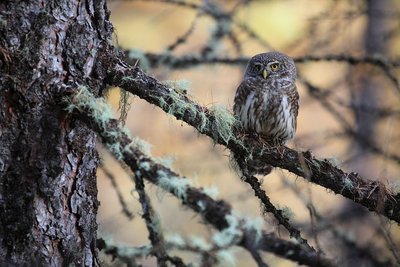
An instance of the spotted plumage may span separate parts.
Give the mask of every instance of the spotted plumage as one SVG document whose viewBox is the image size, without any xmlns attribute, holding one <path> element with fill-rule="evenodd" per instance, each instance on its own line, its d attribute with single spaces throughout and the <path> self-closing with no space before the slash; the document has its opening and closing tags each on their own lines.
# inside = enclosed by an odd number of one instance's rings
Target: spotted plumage
<svg viewBox="0 0 400 267">
<path fill-rule="evenodd" d="M 298 104 L 299 96 L 295 85 L 296 75 L 296 69 L 293 60 L 289 57 L 281 53 L 275 52 L 264 53 L 259 54 L 250 59 L 243 80 L 239 86 L 236 93 L 234 103 L 234 113 L 242 125 L 245 131 L 249 133 L 256 133 L 269 142 L 276 145 L 283 145 L 289 140 L 293 138 L 296 130 L 297 118 L 299 105 Z"/>
</svg>

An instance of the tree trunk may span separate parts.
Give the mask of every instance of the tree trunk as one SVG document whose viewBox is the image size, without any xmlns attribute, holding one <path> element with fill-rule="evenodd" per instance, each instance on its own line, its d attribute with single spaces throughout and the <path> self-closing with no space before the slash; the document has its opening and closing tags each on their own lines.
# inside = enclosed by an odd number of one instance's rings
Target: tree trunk
<svg viewBox="0 0 400 267">
<path fill-rule="evenodd" d="M 86 85 L 94 94 L 99 95 L 104 88 L 103 78 L 105 74 L 97 59 L 110 42 L 112 30 L 104 0 L 86 0 L 78 1 L 64 0 L 32 1 L 4 1 L 0 5 L 0 193 L 0 266 L 19 266 L 26 265 L 51 266 L 96 266 L 96 215 L 98 206 L 96 180 L 96 169 L 99 160 L 95 147 L 95 134 L 82 123 L 64 111 L 62 98 L 74 92 L 78 85 Z"/>
</svg>

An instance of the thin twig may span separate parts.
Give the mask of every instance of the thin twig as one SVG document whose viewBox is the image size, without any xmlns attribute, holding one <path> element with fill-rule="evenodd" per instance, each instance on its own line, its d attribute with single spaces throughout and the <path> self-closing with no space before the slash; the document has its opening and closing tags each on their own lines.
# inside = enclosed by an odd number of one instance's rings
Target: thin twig
<svg viewBox="0 0 400 267">
<path fill-rule="evenodd" d="M 306 246 L 309 250 L 315 250 L 308 244 L 307 240 L 302 237 L 300 232 L 298 229 L 291 225 L 288 218 L 284 216 L 282 210 L 276 208 L 271 202 L 265 191 L 261 187 L 261 185 L 257 178 L 251 175 L 245 175 L 241 178 L 249 184 L 252 188 L 256 197 L 260 200 L 263 206 L 264 212 L 268 212 L 272 213 L 278 222 L 287 229 L 291 237 L 295 238 L 298 242 Z"/>
<path fill-rule="evenodd" d="M 118 200 L 122 208 L 122 211 L 125 216 L 130 220 L 134 218 L 134 216 L 130 210 L 129 210 L 127 205 L 121 192 L 118 186 L 114 176 L 102 163 L 99 167 L 104 173 L 105 175 L 110 181 L 113 187 L 114 188 L 118 198 Z"/>
<path fill-rule="evenodd" d="M 142 217 L 145 221 L 147 229 L 149 233 L 149 238 L 151 242 L 153 249 L 152 254 L 157 258 L 157 262 L 158 266 L 165 267 L 167 266 L 168 255 L 165 248 L 164 239 L 163 235 L 161 234 L 161 230 L 160 221 L 156 213 L 153 208 L 150 200 L 145 191 L 145 187 L 143 179 L 141 174 L 138 172 L 133 175 L 135 183 L 135 188 L 139 195 L 139 201 L 142 207 L 143 212 Z"/>
</svg>

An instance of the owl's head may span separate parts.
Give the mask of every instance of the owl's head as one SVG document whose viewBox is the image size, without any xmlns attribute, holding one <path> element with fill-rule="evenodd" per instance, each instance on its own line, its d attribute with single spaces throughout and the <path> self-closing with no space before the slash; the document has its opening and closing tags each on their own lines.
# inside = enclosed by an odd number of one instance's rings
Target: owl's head
<svg viewBox="0 0 400 267">
<path fill-rule="evenodd" d="M 273 79 L 282 79 L 294 81 L 296 78 L 296 70 L 294 62 L 291 58 L 284 54 L 277 52 L 269 52 L 256 55 L 250 59 L 248 63 L 244 78 L 244 79 L 253 78 L 262 80 Z"/>
</svg>

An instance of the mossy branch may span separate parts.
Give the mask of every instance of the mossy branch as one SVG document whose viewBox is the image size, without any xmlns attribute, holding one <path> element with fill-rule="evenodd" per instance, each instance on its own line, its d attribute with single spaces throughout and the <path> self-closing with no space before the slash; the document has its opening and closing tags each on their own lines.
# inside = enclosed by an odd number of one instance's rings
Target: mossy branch
<svg viewBox="0 0 400 267">
<path fill-rule="evenodd" d="M 200 215 L 204 220 L 220 231 L 217 235 L 222 243 L 236 244 L 247 250 L 253 255 L 258 251 L 267 251 L 302 264 L 313 266 L 335 266 L 334 262 L 306 247 L 278 238 L 273 234 L 269 234 L 246 223 L 245 219 L 235 216 L 229 204 L 221 200 L 214 200 L 200 189 L 190 186 L 186 179 L 163 165 L 155 162 L 150 156 L 139 150 L 125 128 L 123 128 L 120 121 L 111 117 L 109 112 L 101 113 L 105 105 L 104 99 L 96 99 L 85 87 L 81 87 L 78 93 L 69 100 L 67 110 L 79 113 L 76 117 L 83 121 L 95 130 L 114 155 L 130 167 L 135 174 L 167 191 L 177 197 L 184 204 Z"/>
<path fill-rule="evenodd" d="M 304 178 L 313 183 L 322 186 L 355 202 L 390 219 L 400 223 L 400 194 L 393 194 L 383 183 L 366 179 L 353 172 L 348 173 L 335 166 L 328 159 L 316 159 L 310 151 L 301 152 L 286 147 L 274 148 L 265 147 L 252 138 L 237 138 L 236 130 L 232 128 L 232 134 L 228 139 L 222 135 L 218 125 L 219 118 L 211 110 L 202 106 L 186 96 L 159 82 L 154 78 L 146 74 L 139 67 L 130 67 L 118 59 L 114 59 L 109 68 L 108 83 L 122 88 L 161 108 L 168 113 L 196 128 L 199 132 L 208 136 L 216 143 L 226 146 L 233 154 L 239 165 L 248 169 L 260 167 L 250 165 L 254 162 L 263 162 L 266 166 L 270 165 L 284 169 Z M 187 108 L 171 112 L 170 107 L 176 104 L 176 100 Z M 348 186 L 349 181 L 354 186 Z M 248 159 L 258 159 L 254 161 Z"/>
<path fill-rule="evenodd" d="M 167 267 L 167 261 L 169 257 L 166 251 L 165 246 L 164 237 L 161 229 L 160 220 L 153 207 L 150 200 L 145 191 L 145 187 L 144 180 L 140 172 L 136 172 L 133 177 L 135 182 L 135 188 L 139 196 L 139 200 L 142 207 L 142 217 L 145 221 L 147 229 L 149 233 L 149 239 L 151 242 L 153 249 L 152 253 L 157 259 L 157 265 L 161 267 Z"/>
</svg>

